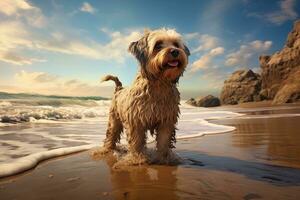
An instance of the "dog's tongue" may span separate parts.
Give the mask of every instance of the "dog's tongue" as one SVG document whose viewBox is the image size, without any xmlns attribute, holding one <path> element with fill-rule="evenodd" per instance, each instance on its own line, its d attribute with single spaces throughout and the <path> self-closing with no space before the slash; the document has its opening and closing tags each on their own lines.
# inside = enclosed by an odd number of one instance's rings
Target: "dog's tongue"
<svg viewBox="0 0 300 200">
<path fill-rule="evenodd" d="M 178 65 L 178 61 L 170 61 L 169 63 L 168 61 L 168 65 L 173 67 L 177 67 Z"/>
</svg>

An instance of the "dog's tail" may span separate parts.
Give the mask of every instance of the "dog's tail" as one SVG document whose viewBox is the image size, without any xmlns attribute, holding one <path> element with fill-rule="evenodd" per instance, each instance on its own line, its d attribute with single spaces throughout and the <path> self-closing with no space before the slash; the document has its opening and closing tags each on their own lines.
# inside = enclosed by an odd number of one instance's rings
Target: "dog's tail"
<svg viewBox="0 0 300 200">
<path fill-rule="evenodd" d="M 116 86 L 115 91 L 116 92 L 122 89 L 123 89 L 122 84 L 119 80 L 118 77 L 110 75 L 107 75 L 101 79 L 101 82 L 107 81 L 111 80 L 114 81 Z"/>
</svg>

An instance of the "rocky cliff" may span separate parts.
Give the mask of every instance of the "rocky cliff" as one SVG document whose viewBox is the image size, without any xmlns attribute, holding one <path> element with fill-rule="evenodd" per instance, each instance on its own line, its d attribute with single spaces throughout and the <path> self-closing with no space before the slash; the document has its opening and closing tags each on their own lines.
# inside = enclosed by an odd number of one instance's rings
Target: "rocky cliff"
<svg viewBox="0 0 300 200">
<path fill-rule="evenodd" d="M 250 70 L 238 71 L 234 72 L 229 79 L 224 82 L 224 86 L 221 93 L 221 102 L 224 104 L 235 104 L 243 102 L 266 100 L 273 100 L 273 104 L 277 104 L 293 102 L 300 100 L 300 19 L 294 23 L 293 29 L 289 34 L 285 45 L 282 50 L 276 52 L 272 55 L 262 55 L 259 59 L 261 70 L 261 74 L 259 75 L 254 73 Z"/>
<path fill-rule="evenodd" d="M 283 49 L 277 52 L 272 55 L 264 55 L 259 57 L 260 65 L 262 71 L 261 75 L 262 81 L 262 89 L 261 94 L 268 99 L 274 99 L 273 103 L 279 104 L 280 103 L 284 103 L 293 102 L 299 99 L 300 95 L 299 90 L 300 92 L 300 75 L 299 77 L 300 71 L 300 20 L 295 22 L 293 30 L 289 34 L 285 45 Z"/>
</svg>

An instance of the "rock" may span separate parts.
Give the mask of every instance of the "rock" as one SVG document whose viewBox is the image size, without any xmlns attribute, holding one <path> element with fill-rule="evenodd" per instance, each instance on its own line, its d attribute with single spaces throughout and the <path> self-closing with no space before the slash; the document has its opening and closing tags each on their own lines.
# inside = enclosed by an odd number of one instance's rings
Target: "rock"
<svg viewBox="0 0 300 200">
<path fill-rule="evenodd" d="M 216 97 L 212 95 L 207 95 L 209 96 L 201 97 L 197 98 L 196 100 L 193 98 L 189 99 L 186 103 L 187 103 L 194 106 L 203 107 L 211 107 L 220 106 L 220 102 L 219 98 Z"/>
<path fill-rule="evenodd" d="M 53 178 L 55 176 L 53 174 L 49 174 L 48 177 L 49 178 Z"/>
<path fill-rule="evenodd" d="M 261 86 L 261 79 L 259 74 L 255 73 L 251 70 L 238 70 L 233 73 L 224 83 L 224 85 L 222 89 L 220 97 L 222 105 L 223 104 L 236 104 L 246 102 L 256 101 L 260 101 L 262 99 L 260 94 Z"/>
<path fill-rule="evenodd" d="M 186 101 L 186 103 L 193 106 L 197 106 L 197 103 L 195 99 L 194 98 L 190 98 L 190 99 Z"/>
<path fill-rule="evenodd" d="M 106 196 L 110 193 L 106 192 L 103 192 L 102 195 L 104 196 Z"/>
<path fill-rule="evenodd" d="M 300 20 L 295 22 L 293 29 L 289 34 L 285 45 L 283 49 L 273 54 L 268 56 L 264 55 L 259 57 L 260 65 L 262 71 L 261 75 L 262 83 L 262 89 L 261 94 L 267 99 L 273 100 L 273 104 L 277 104 L 290 102 L 294 102 L 300 99 L 300 85 L 298 80 L 300 76 L 299 77 L 300 63 Z M 298 77 L 294 75 L 298 73 Z"/>
<path fill-rule="evenodd" d="M 220 106 L 220 102 L 219 98 L 216 97 L 211 95 L 209 95 L 205 97 L 199 99 L 197 103 L 197 106 L 204 107 L 211 107 Z"/>
<path fill-rule="evenodd" d="M 80 179 L 80 177 L 71 177 L 73 178 L 69 178 L 65 181 L 70 182 L 76 181 Z"/>
<path fill-rule="evenodd" d="M 294 25 L 293 30 L 288 34 L 287 43 L 286 41 L 286 46 L 291 48 L 292 47 L 299 47 L 300 45 L 300 20 L 299 20 L 294 23 Z"/>
<path fill-rule="evenodd" d="M 272 103 L 275 104 L 289 103 L 294 102 L 298 100 L 300 100 L 300 68 L 293 73 L 292 73 L 284 83 L 283 85 L 276 94 Z"/>
<path fill-rule="evenodd" d="M 1 122 L 4 123 L 20 123 L 21 121 L 22 120 L 18 117 L 12 116 L 2 116 L 1 118 Z"/>
<path fill-rule="evenodd" d="M 225 81 L 220 97 L 222 104 L 236 104 L 244 102 L 267 100 L 273 100 L 273 104 L 278 104 L 294 102 L 300 100 L 300 19 L 294 23 L 293 29 L 289 34 L 285 45 L 282 50 L 276 52 L 272 55 L 261 55 L 259 59 L 261 70 L 261 75 L 255 73 L 250 70 L 240 70 L 233 73 L 229 79 Z"/>
</svg>

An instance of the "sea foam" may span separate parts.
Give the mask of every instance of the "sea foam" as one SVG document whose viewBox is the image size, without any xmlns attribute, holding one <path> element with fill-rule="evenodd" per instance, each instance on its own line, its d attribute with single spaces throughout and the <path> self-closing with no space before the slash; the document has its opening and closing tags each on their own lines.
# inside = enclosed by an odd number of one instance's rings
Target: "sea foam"
<svg viewBox="0 0 300 200">
<path fill-rule="evenodd" d="M 10 163 L 1 164 L 0 167 L 0 177 L 3 177 L 19 173 L 30 169 L 34 167 L 40 162 L 44 160 L 52 158 L 82 151 L 90 149 L 95 145 L 83 145 L 81 146 L 63 148 L 47 151 L 32 154 L 28 156 L 17 159 L 14 162 Z"/>
</svg>

